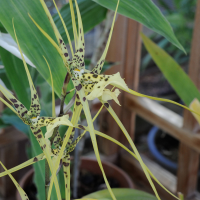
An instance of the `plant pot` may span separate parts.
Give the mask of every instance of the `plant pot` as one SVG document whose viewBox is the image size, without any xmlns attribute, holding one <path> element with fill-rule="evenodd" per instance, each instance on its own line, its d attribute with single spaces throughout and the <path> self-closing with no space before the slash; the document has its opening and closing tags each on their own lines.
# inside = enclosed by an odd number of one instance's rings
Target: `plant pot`
<svg viewBox="0 0 200 200">
<path fill-rule="evenodd" d="M 111 178 L 115 178 L 119 183 L 121 188 L 135 188 L 133 183 L 131 179 L 129 177 L 123 170 L 111 163 L 104 161 L 102 161 L 102 163 L 106 176 Z M 102 175 L 101 171 L 98 164 L 96 160 L 85 157 L 82 157 L 81 160 L 81 164 L 80 169 L 89 171 L 93 174 Z M 19 183 L 22 188 L 25 188 L 26 185 L 30 184 L 33 178 L 34 172 L 33 168 L 26 173 L 20 181 Z M 21 198 L 18 192 L 16 194 L 16 198 L 17 200 L 21 200 Z"/>
<path fill-rule="evenodd" d="M 177 162 L 175 162 L 164 156 L 159 150 L 156 144 L 156 138 L 160 137 L 161 138 L 159 135 L 159 130 L 161 130 L 157 127 L 155 126 L 149 131 L 148 136 L 148 146 L 150 151 L 155 158 L 161 165 L 174 172 L 176 172 L 177 168 Z M 160 145 L 164 146 L 162 142 L 162 140 L 160 140 Z M 178 149 L 178 144 L 177 147 Z"/>
</svg>

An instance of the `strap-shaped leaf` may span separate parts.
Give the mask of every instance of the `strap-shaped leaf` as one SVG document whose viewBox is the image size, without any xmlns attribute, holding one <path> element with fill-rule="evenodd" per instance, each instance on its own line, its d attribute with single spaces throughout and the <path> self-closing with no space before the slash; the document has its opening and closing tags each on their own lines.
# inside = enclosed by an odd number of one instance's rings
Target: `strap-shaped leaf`
<svg viewBox="0 0 200 200">
<path fill-rule="evenodd" d="M 166 52 L 162 49 L 156 44 L 148 38 L 148 37 L 141 33 L 141 36 L 145 46 L 154 61 L 159 68 L 162 72 L 165 77 L 169 82 L 172 86 L 173 88 L 180 97 L 183 102 L 188 106 L 189 106 L 192 101 L 196 98 L 200 100 L 200 93 L 198 89 L 190 78 L 184 71 L 178 63 Z"/>
<path fill-rule="evenodd" d="M 97 64 L 92 71 L 93 72 L 97 74 L 100 74 L 104 64 L 108 49 L 110 44 L 111 38 L 113 31 L 115 21 L 116 17 L 116 15 L 118 8 L 120 0 L 118 0 L 117 5 L 115 10 L 115 14 L 114 15 L 112 24 L 108 40 L 104 51 L 100 59 L 97 63 Z"/>
<path fill-rule="evenodd" d="M 180 49 L 184 51 L 186 51 L 184 49 L 175 36 L 171 26 L 159 9 L 153 2 L 152 0 L 120 0 L 119 6 L 118 13 L 137 21 L 143 24 L 152 30 L 164 36 L 165 37 L 172 43 Z M 116 6 L 118 0 L 92 0 L 99 4 L 109 9 L 114 10 L 115 10 Z"/>
<path fill-rule="evenodd" d="M 0 163 L 9 176 L 12 180 L 16 187 L 19 192 L 20 196 L 21 196 L 22 200 L 29 200 L 28 196 L 27 195 L 17 182 L 14 178 L 8 171 L 1 161 L 0 162 Z"/>
</svg>

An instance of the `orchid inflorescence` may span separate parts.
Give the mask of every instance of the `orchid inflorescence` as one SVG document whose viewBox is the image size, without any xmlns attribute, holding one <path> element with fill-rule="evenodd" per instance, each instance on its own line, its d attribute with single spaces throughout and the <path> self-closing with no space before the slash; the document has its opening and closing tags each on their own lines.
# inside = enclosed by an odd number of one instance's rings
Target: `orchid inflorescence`
<svg viewBox="0 0 200 200">
<path fill-rule="evenodd" d="M 108 139 L 114 142 L 126 150 L 138 160 L 142 167 L 146 176 L 154 191 L 157 198 L 160 199 L 160 198 L 152 181 L 151 177 L 162 187 L 173 196 L 178 199 L 179 199 L 165 188 L 161 184 L 145 165 L 142 160 L 130 136 L 108 102 L 108 100 L 113 100 L 120 105 L 118 98 L 120 93 L 119 89 L 134 95 L 143 97 L 147 97 L 151 99 L 170 102 L 188 109 L 188 108 L 177 103 L 169 100 L 146 96 L 129 89 L 124 80 L 119 73 L 111 75 L 106 75 L 100 74 L 103 67 L 108 49 L 110 43 L 116 17 L 118 6 L 120 0 L 118 0 L 113 21 L 107 43 L 104 51 L 100 59 L 92 71 L 85 69 L 84 57 L 85 51 L 85 45 L 82 21 L 78 5 L 76 0 L 74 0 L 78 19 L 78 27 L 76 27 L 75 16 L 72 0 L 68 0 L 70 5 L 73 29 L 75 45 L 75 53 L 73 50 L 72 44 L 64 21 L 54 1 L 53 1 L 63 25 L 68 39 L 72 57 L 71 58 L 66 46 L 43 0 L 40 0 L 41 3 L 54 31 L 57 41 L 57 43 L 41 28 L 33 18 L 29 15 L 33 22 L 47 39 L 52 43 L 53 47 L 57 49 L 67 69 L 67 73 L 62 92 L 63 101 L 67 94 L 67 84 L 71 78 L 75 88 L 75 94 L 73 98 L 74 107 L 71 121 L 69 120 L 69 116 L 65 114 L 56 118 L 55 111 L 55 100 L 53 86 L 53 81 L 50 68 L 46 59 L 44 58 L 50 71 L 52 86 L 52 117 L 40 117 L 40 107 L 38 95 L 33 83 L 19 44 L 13 21 L 13 28 L 15 33 L 15 37 L 21 54 L 31 90 L 31 105 L 29 110 L 10 93 L 4 87 L 0 85 L 0 90 L 13 106 L 11 105 L 1 98 L 1 99 L 25 124 L 29 125 L 33 134 L 36 138 L 43 152 L 43 153 L 11 169 L 7 170 L 1 163 L 5 170 L 0 176 L 1 177 L 8 174 L 12 179 L 16 186 L 22 198 L 27 200 L 28 198 L 25 193 L 10 174 L 22 168 L 44 159 L 47 159 L 52 175 L 50 181 L 47 199 L 50 200 L 53 183 L 55 186 L 57 195 L 57 199 L 61 200 L 61 196 L 58 181 L 56 175 L 62 163 L 65 181 L 65 188 L 66 200 L 70 200 L 70 157 L 69 153 L 73 151 L 78 141 L 82 138 L 87 130 L 90 134 L 95 154 L 106 184 L 112 198 L 112 199 L 116 199 L 109 184 L 103 169 L 100 158 L 96 139 L 96 135 L 99 135 Z M 106 108 L 118 124 L 129 142 L 133 152 L 128 149 L 119 142 L 108 136 L 94 129 L 93 122 L 100 112 L 103 106 Z M 102 102 L 102 107 L 93 119 L 91 116 L 88 101 L 95 99 L 96 97 Z M 87 127 L 78 124 L 79 117 L 83 108 L 88 125 Z M 60 125 L 64 125 L 69 126 L 62 140 L 58 130 L 58 129 Z M 83 129 L 84 131 L 79 137 L 74 140 L 74 136 L 75 128 Z M 44 126 L 48 129 L 44 137 L 40 128 Z M 114 90 L 115 91 L 105 88 L 109 85 L 112 85 Z"/>
</svg>

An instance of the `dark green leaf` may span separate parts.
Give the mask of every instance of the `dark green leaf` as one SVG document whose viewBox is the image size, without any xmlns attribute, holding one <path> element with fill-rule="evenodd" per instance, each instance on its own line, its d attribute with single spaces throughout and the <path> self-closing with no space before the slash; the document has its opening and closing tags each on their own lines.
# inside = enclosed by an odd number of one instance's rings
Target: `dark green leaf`
<svg viewBox="0 0 200 200">
<path fill-rule="evenodd" d="M 143 24 L 154 31 L 164 36 L 165 37 L 172 43 L 180 49 L 184 51 L 184 49 L 176 38 L 172 29 L 169 23 L 160 11 L 151 0 L 124 0 L 120 0 L 118 11 L 118 13 L 135 20 Z M 105 7 L 109 9 L 114 10 L 116 9 L 117 1 L 119 0 L 92 0 L 94 1 Z"/>
</svg>

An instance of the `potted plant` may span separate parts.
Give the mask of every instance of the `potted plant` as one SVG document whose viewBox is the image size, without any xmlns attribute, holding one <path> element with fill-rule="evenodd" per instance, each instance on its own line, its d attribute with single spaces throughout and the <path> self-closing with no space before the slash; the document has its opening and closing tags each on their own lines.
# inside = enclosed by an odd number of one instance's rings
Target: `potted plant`
<svg viewBox="0 0 200 200">
<path fill-rule="evenodd" d="M 5 2 L 1 2 L 0 15 L 0 19 L 3 25 L 16 41 L 20 52 L 28 79 L 31 93 L 31 105 L 29 110 L 4 87 L 0 85 L 0 89 L 9 102 L 1 99 L 22 121 L 30 127 L 32 144 L 35 149 L 40 149 L 39 153 L 24 163 L 9 170 L 1 163 L 2 167 L 6 170 L 0 176 L 9 175 L 15 184 L 22 199 L 28 198 L 23 190 L 14 179 L 11 174 L 13 172 L 34 163 L 38 164 L 41 160 L 45 160 L 45 180 L 44 182 L 46 197 L 39 197 L 42 199 L 61 199 L 61 192 L 58 181 L 57 174 L 62 167 L 64 182 L 60 187 L 64 186 L 65 196 L 66 200 L 70 199 L 70 153 L 75 147 L 87 130 L 90 134 L 95 154 L 109 192 L 110 198 L 115 199 L 119 196 L 118 192 L 113 191 L 108 182 L 99 154 L 98 147 L 96 141 L 96 134 L 108 139 L 122 147 L 138 160 L 155 194 L 157 199 L 160 199 L 152 180 L 158 181 L 145 165 L 142 160 L 133 142 L 128 133 L 108 102 L 108 100 L 113 100 L 119 104 L 117 96 L 121 93 L 115 87 L 134 95 L 151 98 L 151 99 L 167 101 L 167 100 L 146 96 L 129 89 L 120 74 L 106 75 L 100 74 L 103 67 L 110 42 L 113 30 L 117 12 L 119 5 L 119 12 L 139 21 L 167 37 L 171 42 L 181 49 L 183 48 L 175 37 L 171 28 L 167 21 L 151 0 L 145 1 L 131 1 L 121 0 L 110 2 L 106 0 L 94 0 L 97 2 L 109 8 L 115 7 L 115 12 L 107 43 L 104 51 L 96 66 L 91 70 L 85 69 L 84 57 L 85 47 L 83 25 L 79 8 L 77 1 L 69 0 L 68 8 L 70 8 L 72 21 L 72 30 L 75 43 L 75 52 L 72 46 L 71 39 L 63 19 L 55 3 L 55 6 L 66 34 L 66 37 L 70 47 L 71 55 L 69 53 L 65 43 L 55 24 L 53 19 L 46 6 L 43 0 L 37 1 L 28 1 L 22 0 L 15 2 L 9 0 Z M 40 111 L 41 111 L 38 94 L 35 88 L 22 51 L 32 60 L 33 64 L 52 87 L 52 115 L 40 117 Z M 129 142 L 133 152 L 128 149 L 119 142 L 94 129 L 93 123 L 103 107 L 108 110 L 120 127 Z M 93 119 L 87 102 L 97 98 L 102 102 L 102 107 Z M 61 97 L 60 112 L 58 117 L 55 113 L 55 101 L 54 90 Z M 84 111 L 88 126 L 84 126 L 77 123 L 82 109 Z M 62 138 L 60 135 L 58 129 L 61 124 L 69 127 Z M 64 102 L 67 102 L 67 108 L 72 110 L 72 119 L 63 111 Z M 85 130 L 80 136 L 73 141 L 75 128 Z M 140 11 L 130 15 L 130 9 L 136 8 Z M 150 7 L 157 15 L 153 16 L 149 12 Z M 106 89 L 107 84 L 113 86 L 112 90 Z M 143 199 L 150 199 L 149 195 L 143 195 Z M 46 127 L 46 131 L 42 134 L 41 127 Z M 76 10 L 78 26 L 76 24 L 75 10 Z M 103 192 L 98 198 L 105 197 Z M 20 28 L 23 21 L 25 27 Z M 144 18 L 138 13 L 143 12 Z M 5 15 L 4 15 L 9 8 L 10 12 Z M 124 189 L 123 196 L 127 196 Z M 40 175 L 39 180 L 43 179 Z M 52 189 L 54 184 L 55 190 Z M 12 8 L 15 12 L 11 12 Z M 187 109 L 187 107 L 179 105 Z"/>
</svg>

